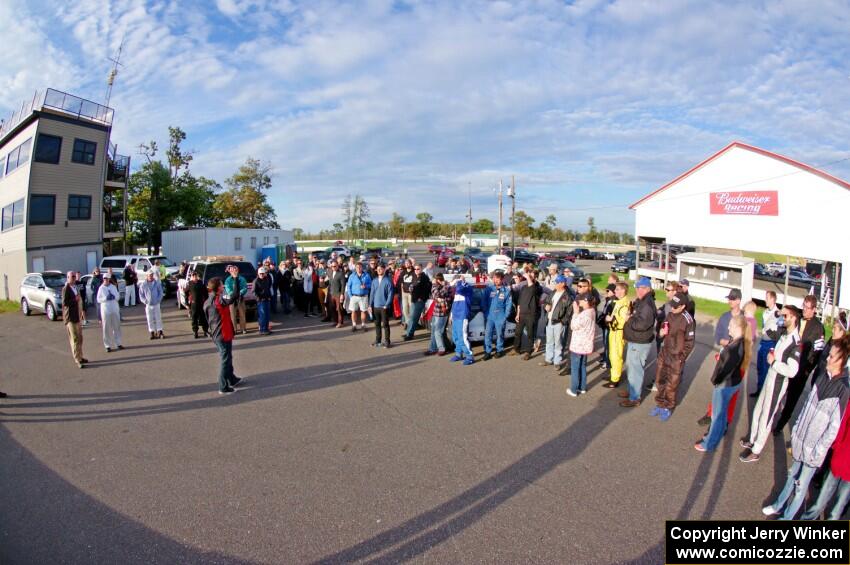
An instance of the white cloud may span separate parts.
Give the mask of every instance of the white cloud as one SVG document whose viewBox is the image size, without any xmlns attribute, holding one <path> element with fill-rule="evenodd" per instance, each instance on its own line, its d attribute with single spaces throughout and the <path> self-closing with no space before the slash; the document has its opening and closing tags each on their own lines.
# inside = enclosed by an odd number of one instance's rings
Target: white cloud
<svg viewBox="0 0 850 565">
<path fill-rule="evenodd" d="M 559 218 L 582 225 L 588 209 L 613 226 L 631 222 L 631 212 L 611 206 L 630 203 L 736 138 L 821 164 L 842 158 L 850 132 L 850 50 L 844 39 L 850 16 L 850 6 L 838 1 L 820 3 L 816 11 L 800 0 L 776 1 L 764 6 L 731 3 L 578 0 L 574 2 L 369 2 L 218 0 L 214 8 L 200 1 L 84 0 L 16 33 L 21 50 L 0 62 L 0 104 L 7 108 L 36 87 L 57 86 L 94 99 L 101 95 L 109 57 L 126 34 L 125 61 L 113 94 L 117 120 L 114 136 L 124 148 L 165 136 L 167 125 L 180 125 L 189 135 L 187 145 L 198 150 L 194 170 L 223 181 L 248 155 L 270 160 L 277 170 L 273 198 L 288 226 L 290 216 L 310 229 L 330 225 L 338 216 L 339 194 L 360 191 L 372 205 L 375 218 L 397 210 L 408 216 L 430 208 L 436 217 L 463 217 L 465 184 L 471 180 L 482 210 L 495 210 L 491 187 L 514 172 L 523 190 L 521 204 L 536 217 L 553 208 Z M 69 36 L 60 49 L 46 40 L 48 27 Z M 850 166 L 838 162 L 830 172 L 849 176 Z"/>
</svg>

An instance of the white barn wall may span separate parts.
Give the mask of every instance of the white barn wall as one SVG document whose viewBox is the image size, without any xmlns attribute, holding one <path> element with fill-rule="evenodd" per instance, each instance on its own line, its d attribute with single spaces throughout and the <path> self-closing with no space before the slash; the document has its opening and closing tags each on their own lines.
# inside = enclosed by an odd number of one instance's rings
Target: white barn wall
<svg viewBox="0 0 850 565">
<path fill-rule="evenodd" d="M 846 242 L 846 225 L 850 204 L 850 190 L 818 175 L 774 158 L 735 146 L 681 180 L 636 206 L 636 236 L 665 237 L 669 243 L 775 253 L 840 262 L 844 272 L 850 267 L 850 247 Z M 764 216 L 713 215 L 709 213 L 711 192 L 763 191 L 774 190 L 778 192 L 779 216 Z M 842 308 L 850 308 L 850 273 L 843 273 L 840 299 Z"/>
</svg>

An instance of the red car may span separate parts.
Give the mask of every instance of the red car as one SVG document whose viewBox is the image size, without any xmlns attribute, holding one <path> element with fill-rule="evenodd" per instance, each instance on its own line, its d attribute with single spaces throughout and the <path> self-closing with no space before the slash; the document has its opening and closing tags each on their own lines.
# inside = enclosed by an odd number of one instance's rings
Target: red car
<svg viewBox="0 0 850 565">
<path fill-rule="evenodd" d="M 435 254 L 446 253 L 453 254 L 455 253 L 455 249 L 442 244 L 432 244 L 428 246 L 428 252 Z"/>
</svg>

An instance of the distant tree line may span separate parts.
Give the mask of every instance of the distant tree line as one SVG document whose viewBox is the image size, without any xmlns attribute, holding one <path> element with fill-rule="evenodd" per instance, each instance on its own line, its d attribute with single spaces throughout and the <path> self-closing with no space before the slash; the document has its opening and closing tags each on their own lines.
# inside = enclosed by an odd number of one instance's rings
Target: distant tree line
<svg viewBox="0 0 850 565">
<path fill-rule="evenodd" d="M 368 204 L 362 196 L 349 194 L 344 197 L 342 208 L 342 221 L 335 223 L 329 228 L 310 233 L 300 228 L 295 228 L 295 239 L 310 239 L 351 241 L 357 239 L 386 239 L 423 240 L 436 237 L 458 238 L 469 230 L 469 223 L 436 222 L 430 212 L 417 213 L 412 221 L 397 212 L 393 213 L 389 221 L 384 222 L 371 220 Z M 588 218 L 588 231 L 558 228 L 556 216 L 551 214 L 535 226 L 535 219 L 521 209 L 515 213 L 516 234 L 519 238 L 549 241 L 582 241 L 593 243 L 634 244 L 634 236 L 630 233 L 596 228 L 594 218 Z M 489 219 L 483 218 L 472 223 L 472 233 L 497 233 L 496 223 Z M 503 225 L 503 233 L 510 235 L 510 225 Z"/>
</svg>

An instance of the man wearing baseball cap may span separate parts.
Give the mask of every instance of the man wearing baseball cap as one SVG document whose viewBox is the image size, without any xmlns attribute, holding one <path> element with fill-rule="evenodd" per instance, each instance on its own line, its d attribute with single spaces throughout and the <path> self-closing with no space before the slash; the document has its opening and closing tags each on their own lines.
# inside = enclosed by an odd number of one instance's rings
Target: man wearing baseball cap
<svg viewBox="0 0 850 565">
<path fill-rule="evenodd" d="M 683 366 L 689 351 L 693 347 L 694 327 L 694 319 L 685 311 L 689 300 L 683 292 L 675 292 L 670 299 L 670 310 L 658 334 L 663 338 L 662 346 L 657 359 L 656 384 L 657 389 L 656 402 L 656 407 L 650 412 L 650 416 L 658 416 L 663 423 L 667 421 L 676 405 L 676 396 L 681 377 Z"/>
<path fill-rule="evenodd" d="M 632 313 L 627 317 L 624 328 L 624 337 L 628 344 L 626 356 L 627 376 L 629 387 L 627 392 L 623 390 L 620 395 L 624 400 L 620 402 L 620 406 L 628 408 L 639 406 L 641 399 L 641 391 L 644 385 L 645 369 L 648 356 L 655 338 L 655 332 L 656 310 L 652 294 L 651 281 L 646 277 L 641 277 L 635 284 L 637 299 L 633 302 Z"/>
<path fill-rule="evenodd" d="M 254 283 L 254 291 L 257 301 L 258 330 L 260 335 L 267 335 L 271 333 L 269 326 L 270 313 L 270 309 L 272 298 L 272 281 L 268 274 L 268 269 L 262 266 L 258 271 L 258 276 Z"/>
</svg>

